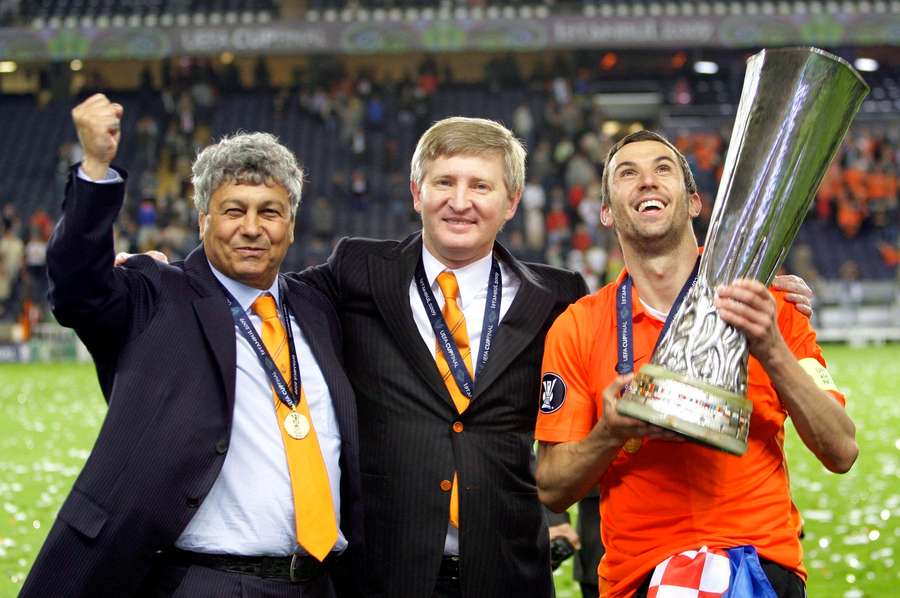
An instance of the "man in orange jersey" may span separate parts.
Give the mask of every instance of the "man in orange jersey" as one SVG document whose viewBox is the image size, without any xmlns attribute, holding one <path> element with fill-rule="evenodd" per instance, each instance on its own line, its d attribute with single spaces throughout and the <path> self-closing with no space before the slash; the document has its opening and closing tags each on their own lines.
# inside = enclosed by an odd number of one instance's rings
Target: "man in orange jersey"
<svg viewBox="0 0 900 598">
<path fill-rule="evenodd" d="M 804 597 L 806 575 L 799 540 L 799 515 L 791 500 L 783 444 L 785 419 L 789 414 L 803 442 L 831 472 L 847 472 L 858 456 L 854 425 L 843 408 L 844 398 L 831 380 L 808 319 L 786 302 L 784 292 L 770 291 L 756 280 L 740 280 L 719 289 L 716 305 L 723 320 L 746 334 L 750 352 L 748 394 L 754 405 L 747 453 L 740 458 L 689 442 L 671 432 L 616 413 L 616 400 L 633 374 L 617 375 L 623 347 L 637 370 L 648 361 L 668 314 L 697 263 L 699 248 L 690 223 L 700 213 L 701 201 L 684 157 L 662 136 L 644 130 L 622 139 L 609 152 L 603 177 L 602 224 L 615 228 L 627 267 L 617 281 L 570 306 L 556 321 L 547 337 L 544 356 L 541 401 L 535 437 L 540 441 L 537 475 L 540 499 L 554 510 L 563 510 L 599 484 L 601 496 L 602 538 L 607 551 L 599 567 L 601 596 L 645 596 L 652 585 L 655 591 L 680 565 L 694 566 L 704 558 L 712 561 L 729 549 L 748 549 L 745 565 L 760 575 L 768 596 Z M 632 334 L 623 341 L 617 334 L 616 292 L 627 278 L 633 286 L 630 312 Z"/>
</svg>

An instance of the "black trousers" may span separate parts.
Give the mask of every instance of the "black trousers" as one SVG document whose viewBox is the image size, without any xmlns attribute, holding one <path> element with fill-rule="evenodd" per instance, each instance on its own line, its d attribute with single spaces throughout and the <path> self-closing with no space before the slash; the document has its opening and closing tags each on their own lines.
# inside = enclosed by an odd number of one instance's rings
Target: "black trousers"
<svg viewBox="0 0 900 598">
<path fill-rule="evenodd" d="M 307 583 L 297 583 L 261 578 L 256 576 L 213 569 L 196 565 L 182 565 L 160 562 L 155 565 L 151 574 L 146 580 L 138 594 L 139 598 L 335 598 L 336 594 L 329 574 L 324 574 Z"/>
<path fill-rule="evenodd" d="M 768 578 L 776 594 L 780 598 L 806 598 L 806 594 L 805 585 L 802 579 L 791 571 L 782 567 L 776 563 L 760 557 L 760 563 L 764 572 Z M 646 598 L 652 573 L 646 577 L 646 578 L 641 586 L 634 595 L 634 598 Z"/>
</svg>

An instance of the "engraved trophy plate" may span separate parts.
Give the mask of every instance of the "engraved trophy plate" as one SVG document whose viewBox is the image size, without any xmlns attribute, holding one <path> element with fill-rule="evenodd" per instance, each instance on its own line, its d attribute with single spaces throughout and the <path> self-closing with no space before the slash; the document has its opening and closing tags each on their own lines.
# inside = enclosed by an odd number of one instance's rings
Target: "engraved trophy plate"
<svg viewBox="0 0 900 598">
<path fill-rule="evenodd" d="M 812 47 L 760 51 L 749 59 L 738 110 L 696 283 L 686 296 L 649 363 L 640 370 L 616 406 L 618 412 L 683 434 L 691 439 L 739 456 L 746 451 L 753 403 L 746 399 L 748 348 L 745 336 L 719 318 L 714 305 L 715 288 L 739 278 L 754 278 L 768 285 L 784 260 L 820 184 L 869 88 L 858 74 L 845 60 Z"/>
</svg>

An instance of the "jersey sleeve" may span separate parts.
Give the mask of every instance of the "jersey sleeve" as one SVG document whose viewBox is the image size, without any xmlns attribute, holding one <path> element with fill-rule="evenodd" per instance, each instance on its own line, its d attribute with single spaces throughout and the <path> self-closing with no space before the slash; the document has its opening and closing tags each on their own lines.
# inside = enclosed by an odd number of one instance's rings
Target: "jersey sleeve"
<svg viewBox="0 0 900 598">
<path fill-rule="evenodd" d="M 564 442 L 580 440 L 590 432 L 597 418 L 589 374 L 590 332 L 591 326 L 587 316 L 589 312 L 581 302 L 571 306 L 557 318 L 546 337 L 543 361 L 538 413 L 535 436 L 537 440 L 549 442 Z"/>
<path fill-rule="evenodd" d="M 812 327 L 808 317 L 798 311 L 794 305 L 784 300 L 784 294 L 780 292 L 775 292 L 778 310 L 778 324 L 785 341 L 805 372 L 812 377 L 818 387 L 833 396 L 840 404 L 845 406 L 846 402 L 845 396 L 840 392 L 827 369 L 827 364 L 821 349 L 817 343 L 815 331 Z"/>
</svg>

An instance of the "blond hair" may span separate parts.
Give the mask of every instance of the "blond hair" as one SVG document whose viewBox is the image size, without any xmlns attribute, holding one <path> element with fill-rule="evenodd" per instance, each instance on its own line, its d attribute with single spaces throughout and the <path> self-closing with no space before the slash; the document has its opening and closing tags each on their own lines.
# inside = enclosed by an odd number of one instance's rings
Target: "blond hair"
<svg viewBox="0 0 900 598">
<path fill-rule="evenodd" d="M 486 119 L 465 117 L 451 117 L 439 121 L 432 125 L 420 138 L 411 160 L 410 179 L 418 188 L 422 186 L 428 164 L 439 157 L 501 155 L 504 161 L 504 183 L 510 197 L 520 195 L 524 187 L 525 179 L 525 163 L 526 153 L 522 142 L 508 129 L 498 122 Z"/>
</svg>

